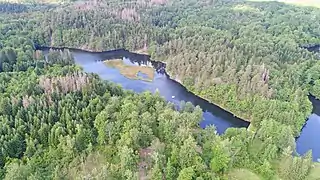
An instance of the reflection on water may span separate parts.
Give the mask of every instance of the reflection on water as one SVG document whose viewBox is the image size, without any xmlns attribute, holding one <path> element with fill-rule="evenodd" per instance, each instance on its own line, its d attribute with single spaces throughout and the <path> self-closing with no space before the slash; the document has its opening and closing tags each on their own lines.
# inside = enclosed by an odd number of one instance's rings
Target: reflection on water
<svg viewBox="0 0 320 180">
<path fill-rule="evenodd" d="M 149 56 L 132 53 L 123 50 L 97 53 L 83 51 L 74 49 L 70 49 L 74 56 L 75 62 L 83 68 L 85 72 L 98 74 L 102 79 L 111 81 L 120 84 L 123 88 L 135 91 L 136 92 L 150 91 L 154 93 L 158 90 L 158 91 L 162 97 L 178 106 L 179 106 L 181 101 L 190 102 L 196 106 L 199 105 L 203 110 L 203 119 L 200 125 L 203 128 L 209 125 L 215 125 L 218 133 L 221 134 L 229 127 L 248 127 L 249 123 L 233 116 L 233 115 L 195 95 L 188 91 L 181 85 L 173 80 L 171 80 L 165 71 L 166 64 L 160 62 L 150 61 Z M 145 81 L 137 79 L 129 79 L 123 76 L 118 69 L 112 68 L 105 65 L 103 61 L 109 59 L 123 59 L 124 65 L 153 67 L 153 77 L 154 75 L 153 81 Z M 49 49 L 41 49 L 45 51 Z M 145 76 L 140 73 L 140 75 Z"/>
<path fill-rule="evenodd" d="M 203 128 L 209 125 L 215 125 L 218 133 L 221 134 L 229 127 L 248 127 L 249 123 L 245 122 L 220 108 L 187 91 L 183 86 L 169 78 L 165 71 L 165 63 L 150 61 L 149 56 L 136 54 L 121 50 L 120 51 L 96 53 L 86 52 L 79 50 L 71 49 L 77 64 L 83 67 L 85 72 L 98 74 L 103 79 L 108 80 L 122 85 L 123 88 L 132 90 L 136 92 L 150 91 L 154 93 L 157 89 L 162 97 L 178 106 L 179 106 L 181 101 L 188 101 L 196 106 L 199 105 L 203 110 L 203 119 L 199 126 Z M 303 129 L 300 136 L 296 142 L 298 154 L 303 154 L 312 148 L 314 161 L 315 160 L 320 157 L 320 144 L 317 137 L 320 137 L 320 111 L 318 110 L 320 106 L 320 101 L 311 100 L 314 106 L 314 114 L 311 115 L 306 125 Z M 123 76 L 118 69 L 112 68 L 105 65 L 103 61 L 107 59 L 119 59 L 123 59 L 124 65 L 137 66 L 145 66 L 155 68 L 153 81 L 144 81 L 137 79 L 129 79 Z M 139 76 L 144 76 L 143 73 L 138 73 Z M 49 49 L 44 49 L 42 50 L 46 51 Z"/>
<path fill-rule="evenodd" d="M 297 140 L 296 142 L 297 146 L 296 149 L 298 153 L 302 155 L 309 151 L 310 150 L 312 150 L 313 158 L 314 161 L 317 161 L 320 156 L 320 140 L 317 138 L 320 137 L 320 133 L 319 129 L 320 125 L 320 116 L 316 114 L 312 114 L 309 118 L 306 125 L 305 126 L 302 131 L 300 136 Z"/>
<path fill-rule="evenodd" d="M 306 124 L 302 130 L 302 131 L 299 138 L 297 139 L 296 144 L 296 150 L 301 156 L 310 150 L 312 150 L 313 160 L 317 162 L 320 157 L 320 140 L 317 138 L 320 137 L 320 101 L 315 99 L 314 97 L 310 96 L 309 98 L 313 105 L 313 114 L 310 115 Z"/>
</svg>

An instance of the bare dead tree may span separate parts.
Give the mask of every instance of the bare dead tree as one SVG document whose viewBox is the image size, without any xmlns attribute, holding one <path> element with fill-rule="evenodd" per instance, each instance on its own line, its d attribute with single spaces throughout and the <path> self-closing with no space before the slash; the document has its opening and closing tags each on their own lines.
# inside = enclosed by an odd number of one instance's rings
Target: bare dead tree
<svg viewBox="0 0 320 180">
<path fill-rule="evenodd" d="M 31 97 L 33 96 L 27 96 L 27 95 L 23 97 L 22 102 L 24 108 L 27 108 L 30 104 L 34 103 L 35 100 Z"/>
<path fill-rule="evenodd" d="M 41 76 L 39 82 L 40 87 L 44 89 L 45 93 L 46 94 L 50 94 L 54 92 L 58 93 L 62 93 L 64 94 L 70 92 L 80 91 L 84 87 L 90 82 L 90 78 L 84 73 L 78 72 L 77 72 L 63 76 L 53 77 Z"/>
</svg>

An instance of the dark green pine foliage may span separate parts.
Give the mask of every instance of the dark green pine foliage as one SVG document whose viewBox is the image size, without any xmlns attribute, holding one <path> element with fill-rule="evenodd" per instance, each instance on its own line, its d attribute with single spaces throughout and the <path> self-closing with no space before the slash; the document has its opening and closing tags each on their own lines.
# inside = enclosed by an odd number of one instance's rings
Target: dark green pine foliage
<svg viewBox="0 0 320 180">
<path fill-rule="evenodd" d="M 319 43 L 320 10 L 312 7 L 299 7 L 273 2 L 224 1 L 220 0 L 186 0 L 88 1 L 66 2 L 62 5 L 51 0 L 47 4 L 20 0 L 21 3 L 0 3 L 0 179 L 154 179 L 213 180 L 236 179 L 279 179 L 288 180 L 319 179 L 319 164 L 311 162 L 311 152 L 299 157 L 295 156 L 295 139 L 312 108 L 307 96 L 309 92 L 320 99 L 319 62 L 316 55 L 300 47 Z M 74 62 L 72 55 L 67 50 L 44 52 L 34 50 L 36 45 L 71 47 L 98 51 L 121 48 L 146 51 L 156 60 L 166 61 L 169 74 L 195 93 L 252 122 L 251 130 L 230 128 L 221 137 L 216 134 L 213 126 L 202 130 L 198 125 L 202 118 L 202 110 L 182 101 L 180 110 L 175 109 L 157 94 L 146 93 L 138 94 L 125 90 L 114 84 L 101 80 L 97 75 L 84 73 Z"/>
</svg>

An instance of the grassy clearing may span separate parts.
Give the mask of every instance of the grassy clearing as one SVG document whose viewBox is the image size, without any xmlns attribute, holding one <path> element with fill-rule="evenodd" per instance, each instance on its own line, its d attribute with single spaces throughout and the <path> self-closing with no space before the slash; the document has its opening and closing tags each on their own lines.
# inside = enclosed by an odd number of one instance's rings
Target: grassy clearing
<svg viewBox="0 0 320 180">
<path fill-rule="evenodd" d="M 309 180 L 319 180 L 320 178 L 319 179 L 320 175 L 320 163 L 314 163 L 314 167 L 316 167 L 312 169 L 308 177 L 306 178 Z"/>
<path fill-rule="evenodd" d="M 249 1 L 256 1 L 261 2 L 276 1 L 290 4 L 302 6 L 310 6 L 320 8 L 320 0 L 246 0 Z"/>
<path fill-rule="evenodd" d="M 117 59 L 113 60 L 107 60 L 103 62 L 107 65 L 107 66 L 115 68 L 119 70 L 122 75 L 130 79 L 137 79 L 147 81 L 152 81 L 154 78 L 154 69 L 150 67 L 142 66 L 131 66 L 124 64 L 124 62 L 120 59 Z M 138 74 L 139 72 L 144 74 L 148 77 L 146 78 L 145 78 L 138 76 Z"/>
<path fill-rule="evenodd" d="M 246 169 L 236 169 L 232 171 L 231 171 L 228 176 L 228 179 L 233 180 L 262 180 L 259 176 L 252 172 Z"/>
<path fill-rule="evenodd" d="M 79 179 L 79 180 L 84 178 L 82 177 L 86 177 L 86 179 L 90 179 L 94 177 L 99 177 L 99 174 L 105 170 L 107 163 L 106 159 L 103 154 L 97 151 L 98 152 L 91 153 L 86 157 L 79 157 L 74 160 L 70 163 L 68 168 L 64 170 L 67 172 L 66 175 L 67 179 L 75 179 L 75 180 Z"/>
</svg>

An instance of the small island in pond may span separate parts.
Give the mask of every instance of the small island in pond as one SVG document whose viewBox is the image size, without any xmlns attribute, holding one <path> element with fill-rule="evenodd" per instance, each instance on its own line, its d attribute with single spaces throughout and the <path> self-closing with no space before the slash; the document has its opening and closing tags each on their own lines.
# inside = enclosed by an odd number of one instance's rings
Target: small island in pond
<svg viewBox="0 0 320 180">
<path fill-rule="evenodd" d="M 107 66 L 118 69 L 122 75 L 130 79 L 137 79 L 147 81 L 153 81 L 154 77 L 154 69 L 151 67 L 144 66 L 140 66 L 128 65 L 123 62 L 123 60 L 119 59 L 114 59 L 112 60 L 105 60 L 104 62 Z"/>
</svg>

